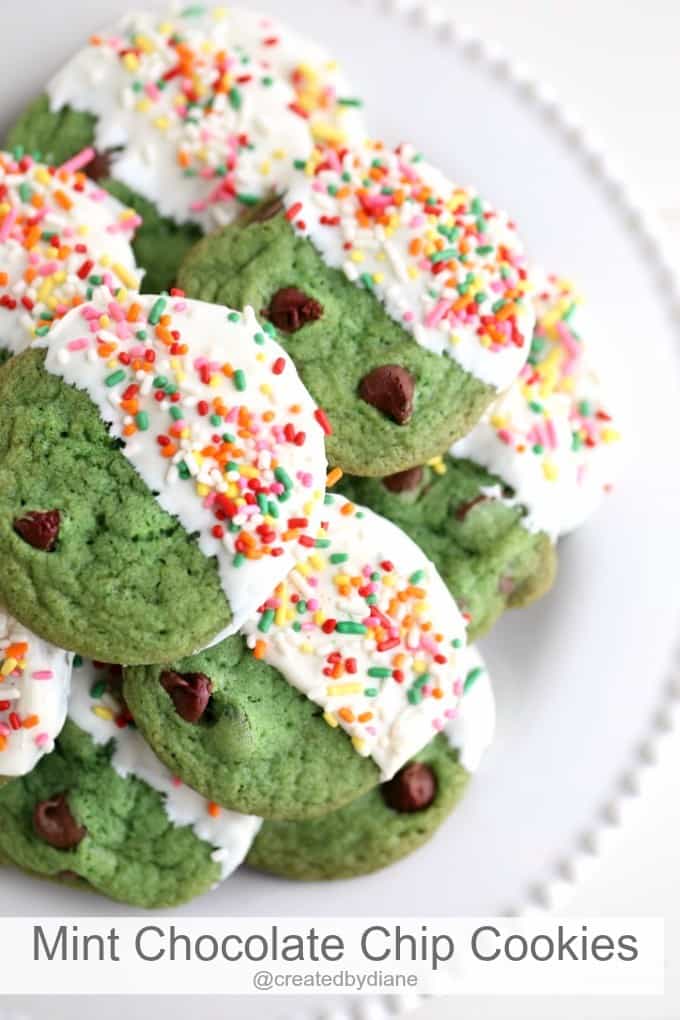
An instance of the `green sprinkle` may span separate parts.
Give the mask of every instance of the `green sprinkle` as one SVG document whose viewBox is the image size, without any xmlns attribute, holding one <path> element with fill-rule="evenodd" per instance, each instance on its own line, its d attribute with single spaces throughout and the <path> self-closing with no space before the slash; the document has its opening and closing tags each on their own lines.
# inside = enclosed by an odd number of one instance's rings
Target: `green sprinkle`
<svg viewBox="0 0 680 1020">
<path fill-rule="evenodd" d="M 108 375 L 105 379 L 105 385 L 110 388 L 122 382 L 126 378 L 126 374 L 123 369 L 119 369 Z"/>
<path fill-rule="evenodd" d="M 332 553 L 329 558 L 331 564 L 336 565 L 346 562 L 349 558 L 349 554 L 343 553 Z"/>
<path fill-rule="evenodd" d="M 191 476 L 190 471 L 185 461 L 181 461 L 177 466 L 179 477 L 183 480 L 189 480 Z"/>
<path fill-rule="evenodd" d="M 358 98 L 350 97 L 342 97 L 337 100 L 338 104 L 345 107 L 351 107 L 360 108 L 364 105 L 362 100 Z"/>
<path fill-rule="evenodd" d="M 302 625 L 298 620 L 294 621 L 292 625 L 292 629 L 297 633 L 301 632 L 302 628 Z"/>
<path fill-rule="evenodd" d="M 156 376 L 153 381 L 153 386 L 157 389 L 165 389 L 168 383 L 168 379 L 164 376 Z"/>
<path fill-rule="evenodd" d="M 275 469 L 274 473 L 276 480 L 282 484 L 287 491 L 293 488 L 293 483 L 290 477 L 284 468 L 279 466 Z"/>
<path fill-rule="evenodd" d="M 146 330 L 142 329 L 138 331 L 137 331 L 135 335 L 138 340 L 143 341 L 147 339 L 148 334 Z"/>
<path fill-rule="evenodd" d="M 275 338 L 277 335 L 277 331 L 273 324 L 269 321 L 265 321 L 263 325 L 264 330 L 270 337 Z"/>
<path fill-rule="evenodd" d="M 532 451 L 539 456 L 543 454 L 544 448 L 542 444 L 537 443 L 532 447 Z"/>
<path fill-rule="evenodd" d="M 360 277 L 362 283 L 363 283 L 367 290 L 372 291 L 374 287 L 374 282 L 372 276 L 368 273 L 363 273 Z"/>
<path fill-rule="evenodd" d="M 370 594 L 372 595 L 368 595 L 365 599 L 365 602 L 369 605 L 374 605 L 376 604 L 378 600 L 376 595 L 374 594 Z"/>
<path fill-rule="evenodd" d="M 159 297 L 153 305 L 148 318 L 149 323 L 155 326 L 159 323 L 161 317 L 166 307 L 167 303 L 163 297 Z"/>
<path fill-rule="evenodd" d="M 234 311 L 229 313 L 227 317 L 229 322 L 235 323 L 239 322 L 241 318 L 240 314 Z"/>
<path fill-rule="evenodd" d="M 480 291 L 474 296 L 474 301 L 479 305 L 483 304 L 487 299 L 487 295 L 484 291 Z"/>
<path fill-rule="evenodd" d="M 388 667 L 372 667 L 367 670 L 367 676 L 376 679 L 386 679 L 392 676 L 392 669 Z"/>
<path fill-rule="evenodd" d="M 411 705 L 418 705 L 422 700 L 422 694 L 416 689 L 410 689 L 407 694 L 407 699 Z"/>
<path fill-rule="evenodd" d="M 267 609 L 261 616 L 258 626 L 258 630 L 263 633 L 267 633 L 275 619 L 275 611 L 272 609 Z"/>
<path fill-rule="evenodd" d="M 92 275 L 88 278 L 88 282 L 94 286 L 98 286 L 101 285 L 103 281 L 103 277 L 99 275 Z"/>
<path fill-rule="evenodd" d="M 464 683 L 464 694 L 468 692 L 484 671 L 482 667 L 476 667 L 468 673 Z"/>
<path fill-rule="evenodd" d="M 457 257 L 458 253 L 456 249 L 452 248 L 447 248 L 430 256 L 430 260 L 434 265 L 451 259 Z"/>
<path fill-rule="evenodd" d="M 149 426 L 149 417 L 147 411 L 139 411 L 135 417 L 135 421 L 137 426 L 140 431 L 144 431 L 148 430 Z"/>
<path fill-rule="evenodd" d="M 333 496 L 331 493 L 326 493 L 324 497 L 324 505 L 327 506 L 333 505 L 334 501 Z"/>
<path fill-rule="evenodd" d="M 209 419 L 210 422 L 213 426 L 217 427 L 221 424 L 222 420 L 221 416 L 218 414 L 212 414 Z"/>
<path fill-rule="evenodd" d="M 480 255 L 487 255 L 493 253 L 494 249 L 494 245 L 483 245 L 476 248 L 476 253 Z"/>
<path fill-rule="evenodd" d="M 264 76 L 261 80 L 262 85 L 266 87 L 270 87 L 274 84 L 274 79 L 270 76 Z"/>
<path fill-rule="evenodd" d="M 276 503 L 270 500 L 267 504 L 267 514 L 277 519 L 278 519 L 279 515 L 279 509 Z"/>
<path fill-rule="evenodd" d="M 582 417 L 588 417 L 592 416 L 593 412 L 593 408 L 590 402 L 584 400 L 579 403 L 578 407 L 579 413 Z"/>
<path fill-rule="evenodd" d="M 235 568 L 240 568 L 244 563 L 246 559 L 245 555 L 239 552 L 235 554 L 232 563 Z"/>
<path fill-rule="evenodd" d="M 299 170 L 305 170 L 307 165 L 307 161 L 305 160 L 297 159 L 293 161 L 293 165 L 294 169 Z"/>
<path fill-rule="evenodd" d="M 378 688 L 369 687 L 364 689 L 364 695 L 367 697 L 377 697 L 379 693 Z"/>
<path fill-rule="evenodd" d="M 176 406 L 172 406 L 170 409 L 170 415 L 175 421 L 182 420 L 184 412 L 180 408 Z"/>
<path fill-rule="evenodd" d="M 307 602 L 304 600 L 300 600 L 296 605 L 296 612 L 300 615 L 304 615 L 307 610 Z"/>
<path fill-rule="evenodd" d="M 264 493 L 258 492 L 256 497 L 258 505 L 262 513 L 262 514 L 266 515 L 268 511 L 268 502 L 266 497 Z"/>
<path fill-rule="evenodd" d="M 409 583 L 415 585 L 419 584 L 420 582 L 424 580 L 426 575 L 424 570 L 420 569 L 422 570 L 418 570 L 411 575 L 409 579 Z"/>
<path fill-rule="evenodd" d="M 32 188 L 28 182 L 24 181 L 19 187 L 19 194 L 23 202 L 27 202 L 31 199 L 33 192 Z"/>
<path fill-rule="evenodd" d="M 242 94 L 238 88 L 234 86 L 230 89 L 229 94 L 229 100 L 232 107 L 237 111 L 241 109 L 242 105 Z"/>
<path fill-rule="evenodd" d="M 227 473 L 232 472 L 240 473 L 239 471 L 239 467 L 238 463 L 233 461 L 229 461 L 226 466 L 225 470 Z"/>
<path fill-rule="evenodd" d="M 75 668 L 80 668 L 83 664 L 83 660 L 82 655 L 76 654 L 73 660 L 73 664 Z"/>
<path fill-rule="evenodd" d="M 472 201 L 470 205 L 470 210 L 475 216 L 479 216 L 483 212 L 483 208 L 481 200 L 477 195 Z"/>
<path fill-rule="evenodd" d="M 259 345 L 263 345 L 266 339 L 263 333 L 257 332 L 253 338 L 255 343 Z"/>
<path fill-rule="evenodd" d="M 419 676 L 414 682 L 414 686 L 418 691 L 425 686 L 430 680 L 430 675 L 426 673 Z"/>
<path fill-rule="evenodd" d="M 505 299 L 500 299 L 492 304 L 492 310 L 495 315 L 504 308 L 506 303 Z"/>
<path fill-rule="evenodd" d="M 316 539 L 315 541 L 314 548 L 323 549 L 329 548 L 331 545 L 331 539 Z"/>
<path fill-rule="evenodd" d="M 94 683 L 90 689 L 90 695 L 92 699 L 99 700 L 103 696 L 107 689 L 107 685 L 105 681 L 101 680 Z"/>
<path fill-rule="evenodd" d="M 194 17 L 200 17 L 206 13 L 206 9 L 203 5 L 195 4 L 187 7 L 182 10 L 180 16 L 185 18 Z"/>
<path fill-rule="evenodd" d="M 375 571 L 370 576 L 370 580 L 374 582 L 376 582 L 380 580 L 382 575 L 379 572 Z"/>
<path fill-rule="evenodd" d="M 571 446 L 573 451 L 577 452 L 581 450 L 583 444 L 580 435 L 577 433 L 572 433 L 572 442 Z"/>
<path fill-rule="evenodd" d="M 365 634 L 367 630 L 366 626 L 360 623 L 352 621 L 339 621 L 336 626 L 336 632 L 343 634 L 349 634 L 358 635 Z"/>
<path fill-rule="evenodd" d="M 236 442 L 235 437 L 230 433 L 226 432 L 222 434 L 222 440 L 226 443 L 232 444 Z"/>
<path fill-rule="evenodd" d="M 462 640 L 458 638 L 454 638 L 451 643 L 452 647 L 456 649 L 460 649 L 462 646 Z"/>
<path fill-rule="evenodd" d="M 543 412 L 543 406 L 540 402 L 531 400 L 533 401 L 529 401 L 529 407 L 534 413 L 539 414 Z"/>
<path fill-rule="evenodd" d="M 239 202 L 244 205 L 248 207 L 252 207 L 256 205 L 261 201 L 261 197 L 252 194 L 246 193 L 237 193 L 236 197 Z"/>
<path fill-rule="evenodd" d="M 49 331 L 50 327 L 48 324 L 47 326 L 43 326 L 36 328 L 35 333 L 36 336 L 41 337 L 45 336 Z"/>
<path fill-rule="evenodd" d="M 242 392 L 247 388 L 247 382 L 245 372 L 241 369 L 237 369 L 234 373 L 233 380 L 234 378 L 234 384 L 238 392 Z"/>
</svg>

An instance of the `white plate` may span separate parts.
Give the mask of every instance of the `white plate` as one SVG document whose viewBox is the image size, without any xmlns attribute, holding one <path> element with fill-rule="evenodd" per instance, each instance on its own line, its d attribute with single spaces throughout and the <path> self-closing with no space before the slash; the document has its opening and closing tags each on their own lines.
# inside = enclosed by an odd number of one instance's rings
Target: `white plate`
<svg viewBox="0 0 680 1020">
<path fill-rule="evenodd" d="M 513 211 L 535 259 L 578 281 L 603 329 L 623 386 L 633 398 L 628 467 L 619 487 L 596 518 L 562 545 L 560 577 L 555 592 L 531 610 L 507 616 L 483 645 L 499 699 L 499 734 L 465 802 L 430 846 L 382 874 L 346 883 L 299 885 L 244 872 L 176 914 L 359 915 L 406 914 L 481 914 L 523 908 L 536 884 L 545 892 L 561 864 L 567 864 L 617 792 L 622 776 L 635 766 L 640 745 L 653 733 L 652 721 L 665 699 L 680 606 L 680 490 L 674 408 L 680 406 L 680 366 L 675 325 L 671 321 L 673 282 L 663 272 L 663 255 L 653 231 L 577 126 L 569 123 L 549 95 L 521 81 L 512 66 L 477 42 L 377 1 L 268 0 L 268 9 L 333 45 L 367 103 L 372 129 L 389 141 L 412 140 L 461 183 L 473 182 L 487 197 Z M 34 0 L 29 13 L 15 6 L 4 17 L 5 58 L 17 53 L 12 103 L 38 92 L 43 76 L 89 32 L 123 9 L 123 3 Z M 107 901 L 7 873 L 0 876 L 2 914 L 129 914 Z M 85 1005 L 32 1002 L 21 1008 L 35 1017 L 86 1016 Z M 205 1002 L 202 1017 L 228 1015 L 229 1005 Z M 178 1018 L 184 1009 L 180 1002 L 158 1006 L 158 1016 Z M 26 61 L 18 56 L 35 30 L 36 59 Z M 102 1004 L 100 1017 L 118 1016 L 119 1006 Z M 238 1017 L 252 1015 L 247 1003 L 238 1003 Z"/>
</svg>

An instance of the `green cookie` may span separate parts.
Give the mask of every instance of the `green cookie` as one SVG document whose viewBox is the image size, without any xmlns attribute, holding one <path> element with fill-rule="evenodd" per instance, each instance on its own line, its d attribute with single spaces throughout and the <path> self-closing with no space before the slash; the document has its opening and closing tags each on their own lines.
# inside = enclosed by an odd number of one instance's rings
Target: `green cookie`
<svg viewBox="0 0 680 1020">
<path fill-rule="evenodd" d="M 202 231 L 194 224 L 178 224 L 171 219 L 160 215 L 153 204 L 124 185 L 108 176 L 108 167 L 104 164 L 97 169 L 99 183 L 124 204 L 133 208 L 142 217 L 143 223 L 137 231 L 133 245 L 138 263 L 145 269 L 144 288 L 147 293 L 157 293 L 173 286 L 178 268 L 184 256 L 202 235 Z M 41 95 L 31 103 L 10 130 L 5 140 L 5 148 L 39 155 L 44 162 L 58 166 L 83 150 L 93 145 L 95 134 L 95 118 L 90 114 L 65 107 L 57 112 L 51 112 L 47 95 Z"/>
<path fill-rule="evenodd" d="M 424 776 L 408 766 L 384 787 L 377 787 L 346 806 L 321 818 L 295 822 L 265 821 L 245 862 L 253 868 L 293 879 L 312 881 L 355 877 L 379 870 L 410 854 L 428 841 L 464 795 L 470 775 L 458 762 L 458 754 L 442 734 L 413 760 L 425 768 Z M 427 807 L 416 810 L 408 798 L 408 775 L 413 786 L 427 782 L 428 771 L 434 778 L 437 793 Z"/>
<path fill-rule="evenodd" d="M 506 609 L 525 607 L 546 593 L 553 584 L 557 566 L 556 548 L 547 534 L 528 531 L 522 524 L 522 507 L 509 505 L 483 492 L 501 484 L 478 465 L 445 455 L 432 466 L 420 468 L 381 480 L 345 476 L 337 487 L 339 492 L 392 521 L 405 531 L 434 563 L 461 610 L 469 616 L 468 637 L 471 642 L 486 632 Z"/>
<path fill-rule="evenodd" d="M 102 661 L 159 661 L 185 654 L 206 643 L 229 623 L 231 612 L 220 585 L 216 561 L 204 557 L 196 542 L 173 517 L 163 510 L 118 447 L 89 397 L 43 369 L 44 351 L 30 350 L 8 362 L 0 372 L 0 544 L 3 566 L 0 582 L 0 599 L 12 614 L 55 645 L 79 651 Z M 32 512 L 58 511 L 57 541 L 51 552 L 31 545 L 15 529 L 16 522 Z"/>
<path fill-rule="evenodd" d="M 53 753 L 42 759 L 33 772 L 0 790 L 0 850 L 4 857 L 31 873 L 73 882 L 80 879 L 110 898 L 144 908 L 171 907 L 206 892 L 221 879 L 221 867 L 212 857 L 214 847 L 198 838 L 189 826 L 176 827 L 167 816 L 161 795 L 136 777 L 122 778 L 110 765 L 112 745 L 98 747 L 86 733 L 68 721 Z M 59 830 L 56 841 L 75 843 L 70 849 L 49 844 L 36 827 L 36 806 L 58 798 L 57 807 L 41 809 L 52 818 L 52 831 Z"/>
<path fill-rule="evenodd" d="M 268 210 L 262 207 L 239 222 L 201 241 L 188 256 L 178 275 L 178 285 L 193 297 L 235 307 L 250 305 L 279 325 L 282 312 L 273 311 L 275 295 L 292 287 L 307 297 L 313 315 L 292 332 L 279 329 L 278 338 L 291 356 L 306 386 L 329 418 L 334 432 L 327 439 L 328 460 L 352 474 L 373 476 L 401 471 L 439 454 L 474 425 L 494 395 L 493 389 L 462 369 L 452 358 L 428 351 L 387 314 L 380 302 L 368 291 L 360 289 L 339 270 L 327 266 L 310 241 L 297 235 L 282 211 L 262 221 Z M 412 414 L 401 424 L 359 396 L 359 388 L 369 373 L 384 366 L 397 366 L 413 381 Z M 398 416 L 400 409 L 394 406 L 391 413 Z"/>
<path fill-rule="evenodd" d="M 168 768 L 208 799 L 237 811 L 269 818 L 303 819 L 325 814 L 350 801 L 379 782 L 380 772 L 371 759 L 358 756 L 346 734 L 328 726 L 319 707 L 289 684 L 276 669 L 254 658 L 242 636 L 234 635 L 217 646 L 167 668 L 158 665 L 125 669 L 124 698 L 145 738 Z M 164 676 L 178 674 L 190 679 L 203 676 L 212 682 L 212 694 L 192 699 L 189 711 L 179 702 L 184 719 L 162 682 Z M 200 712 L 198 722 L 189 720 Z"/>
</svg>

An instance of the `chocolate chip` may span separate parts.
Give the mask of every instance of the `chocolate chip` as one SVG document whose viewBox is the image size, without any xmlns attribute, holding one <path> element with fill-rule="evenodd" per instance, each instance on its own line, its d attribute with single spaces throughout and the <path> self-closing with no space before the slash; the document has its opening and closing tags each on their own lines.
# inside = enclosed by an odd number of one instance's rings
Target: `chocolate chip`
<svg viewBox="0 0 680 1020">
<path fill-rule="evenodd" d="M 389 364 L 376 367 L 362 379 L 359 388 L 359 395 L 366 402 L 389 417 L 399 425 L 405 425 L 410 419 L 413 412 L 413 397 L 415 386 L 412 375 L 402 366 Z"/>
<path fill-rule="evenodd" d="M 190 723 L 197 723 L 203 716 L 208 706 L 213 687 L 212 682 L 204 673 L 192 673 L 182 674 L 166 669 L 160 676 L 160 682 L 171 698 L 178 714 L 181 718 Z"/>
<path fill-rule="evenodd" d="M 83 168 L 86 175 L 96 183 L 111 176 L 112 158 L 114 153 L 121 150 L 118 148 L 101 151 L 96 151 L 95 155 L 91 161 Z"/>
<path fill-rule="evenodd" d="M 383 478 L 383 485 L 392 493 L 401 493 L 413 491 L 418 488 L 422 481 L 423 475 L 423 468 L 418 466 Z"/>
<path fill-rule="evenodd" d="M 400 813 L 414 813 L 424 810 L 430 806 L 434 800 L 437 792 L 437 781 L 433 770 L 427 764 L 412 762 L 405 766 L 388 782 L 382 786 L 382 794 L 387 806 Z"/>
<path fill-rule="evenodd" d="M 456 519 L 463 522 L 471 511 L 477 506 L 489 501 L 489 497 L 481 494 L 471 500 L 462 504 L 456 509 L 455 514 Z"/>
<path fill-rule="evenodd" d="M 323 316 L 323 306 L 316 300 L 294 286 L 280 289 L 273 297 L 266 314 L 270 321 L 281 331 L 285 333 L 294 333 L 310 322 L 314 322 Z"/>
<path fill-rule="evenodd" d="M 267 222 L 277 216 L 284 208 L 284 203 L 282 198 L 278 197 L 274 197 L 260 204 L 255 211 L 250 220 L 251 224 Z"/>
<path fill-rule="evenodd" d="M 39 803 L 35 807 L 33 817 L 33 823 L 35 831 L 40 838 L 56 849 L 65 850 L 75 849 L 87 834 L 87 829 L 77 823 L 72 814 L 68 805 L 65 794 L 60 794 L 54 797 Z"/>
<path fill-rule="evenodd" d="M 52 552 L 56 545 L 60 528 L 60 513 L 57 509 L 48 511 L 30 511 L 22 517 L 14 520 L 14 530 L 25 541 L 33 547 L 41 551 Z"/>
</svg>

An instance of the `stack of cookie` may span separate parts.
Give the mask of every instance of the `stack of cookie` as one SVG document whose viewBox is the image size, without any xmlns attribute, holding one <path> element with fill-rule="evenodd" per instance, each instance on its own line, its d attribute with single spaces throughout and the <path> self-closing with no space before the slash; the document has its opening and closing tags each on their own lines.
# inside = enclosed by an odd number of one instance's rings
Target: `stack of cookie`
<svg viewBox="0 0 680 1020">
<path fill-rule="evenodd" d="M 428 841 L 457 804 L 494 733 L 494 703 L 489 678 L 473 643 L 509 607 L 523 607 L 547 591 L 555 578 L 557 540 L 585 520 L 614 479 L 620 446 L 570 285 L 531 266 L 513 221 L 471 189 L 454 185 L 409 145 L 391 148 L 368 137 L 361 105 L 326 52 L 284 26 L 252 12 L 192 6 L 180 14 L 127 16 L 114 30 L 99 34 L 59 72 L 10 132 L 0 164 L 0 639 L 0 854 L 19 867 L 144 907 L 175 905 L 220 883 L 242 864 L 295 879 L 349 878 L 386 866 Z"/>
</svg>

